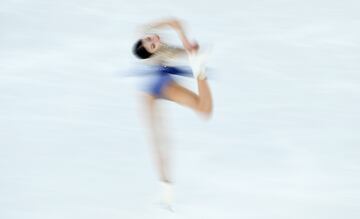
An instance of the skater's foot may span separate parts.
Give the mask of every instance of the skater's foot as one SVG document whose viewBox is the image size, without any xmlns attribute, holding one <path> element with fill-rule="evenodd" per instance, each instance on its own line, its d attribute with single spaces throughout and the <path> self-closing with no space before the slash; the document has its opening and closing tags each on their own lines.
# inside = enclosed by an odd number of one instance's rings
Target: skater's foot
<svg viewBox="0 0 360 219">
<path fill-rule="evenodd" d="M 161 182 L 162 192 L 162 200 L 163 204 L 171 206 L 173 202 L 173 187 L 172 183 L 164 181 Z"/>
</svg>

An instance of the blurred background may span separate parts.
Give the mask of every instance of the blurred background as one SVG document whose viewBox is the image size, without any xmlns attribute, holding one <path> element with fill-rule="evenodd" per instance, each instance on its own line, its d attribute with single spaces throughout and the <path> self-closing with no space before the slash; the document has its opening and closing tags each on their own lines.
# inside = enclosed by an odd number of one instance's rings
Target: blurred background
<svg viewBox="0 0 360 219">
<path fill-rule="evenodd" d="M 354 219 L 360 217 L 360 29 L 359 1 L 342 1 L 326 0 L 213 1 L 77 0 L 50 1 L 40 0 L 1 0 L 0 5 L 0 219 L 59 218 L 184 218 L 188 219 L 237 218 L 341 218 Z M 122 76 L 130 73 L 135 61 L 130 49 L 136 40 L 134 32 L 138 25 L 169 16 L 178 17 L 186 21 L 190 36 L 201 44 L 212 44 L 213 51 L 208 64 L 214 75 L 210 82 L 215 101 L 213 120 L 204 122 L 188 109 L 166 102 L 162 105 L 173 152 L 176 201 L 176 213 L 165 211 L 154 204 L 158 192 L 157 177 L 143 121 L 137 90 L 138 78 Z M 195 89 L 193 80 L 185 79 L 184 84 Z"/>
</svg>

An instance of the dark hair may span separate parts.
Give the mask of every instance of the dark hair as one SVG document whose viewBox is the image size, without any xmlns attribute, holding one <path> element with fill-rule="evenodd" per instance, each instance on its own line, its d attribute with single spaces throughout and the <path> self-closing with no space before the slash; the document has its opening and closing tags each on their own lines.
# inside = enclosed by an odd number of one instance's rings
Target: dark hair
<svg viewBox="0 0 360 219">
<path fill-rule="evenodd" d="M 141 38 L 140 40 L 138 40 L 135 44 L 133 48 L 133 52 L 135 56 L 141 59 L 146 59 L 152 56 L 153 54 L 147 51 L 143 45 L 142 42 Z"/>
</svg>

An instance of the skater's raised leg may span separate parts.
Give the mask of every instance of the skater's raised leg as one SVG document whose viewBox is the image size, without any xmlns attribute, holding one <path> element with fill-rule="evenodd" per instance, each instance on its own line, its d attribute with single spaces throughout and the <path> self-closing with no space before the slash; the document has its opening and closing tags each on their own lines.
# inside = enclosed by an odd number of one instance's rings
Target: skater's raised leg
<svg viewBox="0 0 360 219">
<path fill-rule="evenodd" d="M 210 89 L 208 83 L 206 79 L 201 79 L 197 78 L 198 90 L 198 95 L 191 91 L 175 83 L 170 84 L 164 91 L 164 95 L 167 99 L 177 103 L 188 107 L 200 113 L 208 118 L 211 116 L 213 109 L 212 97 Z"/>
</svg>

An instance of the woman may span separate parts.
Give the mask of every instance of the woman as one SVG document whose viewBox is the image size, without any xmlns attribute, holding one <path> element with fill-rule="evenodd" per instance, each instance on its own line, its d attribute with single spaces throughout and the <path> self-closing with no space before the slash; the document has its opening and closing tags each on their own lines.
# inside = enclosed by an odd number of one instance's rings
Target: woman
<svg viewBox="0 0 360 219">
<path fill-rule="evenodd" d="M 153 74 L 157 77 L 151 82 L 144 97 L 145 108 L 148 115 L 148 119 L 151 130 L 152 141 L 154 145 L 156 158 L 161 182 L 164 188 L 164 195 L 163 200 L 165 204 L 170 205 L 172 201 L 172 182 L 169 169 L 169 164 L 168 147 L 164 147 L 164 138 L 160 124 L 159 116 L 159 112 L 156 104 L 158 99 L 165 99 L 179 104 L 189 108 L 210 119 L 212 111 L 212 98 L 209 86 L 206 79 L 204 63 L 204 56 L 198 53 L 198 44 L 194 42 L 189 41 L 184 31 L 182 24 L 177 19 L 168 19 L 147 26 L 144 32 L 144 36 L 135 43 L 133 50 L 134 55 L 141 59 L 146 60 L 147 64 L 155 66 Z M 171 61 L 186 55 L 188 55 L 193 74 L 198 86 L 198 95 L 177 83 L 171 74 L 183 75 L 187 72 L 180 68 L 174 66 L 170 66 Z M 148 33 L 165 27 L 169 27 L 175 30 L 181 41 L 184 48 L 178 48 L 170 46 L 163 42 L 159 35 L 155 33 Z"/>
</svg>

